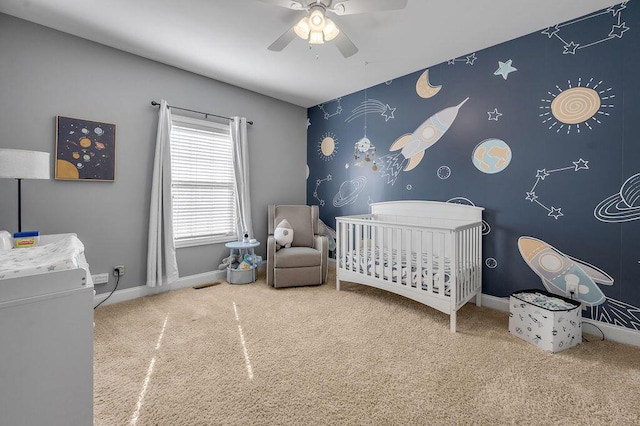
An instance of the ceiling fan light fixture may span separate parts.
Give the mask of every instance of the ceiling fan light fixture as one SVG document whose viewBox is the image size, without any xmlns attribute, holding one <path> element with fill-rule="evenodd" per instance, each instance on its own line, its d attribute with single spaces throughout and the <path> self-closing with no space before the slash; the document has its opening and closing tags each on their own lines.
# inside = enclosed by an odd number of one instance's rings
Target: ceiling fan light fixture
<svg viewBox="0 0 640 426">
<path fill-rule="evenodd" d="M 323 9 L 320 7 L 314 7 L 311 12 L 308 19 L 310 27 L 312 31 L 322 31 L 325 25 L 325 18 Z"/>
<path fill-rule="evenodd" d="M 325 19 L 325 25 L 322 31 L 324 35 L 324 40 L 326 41 L 330 41 L 332 40 L 339 35 L 340 31 L 333 21 L 329 19 Z"/>
<path fill-rule="evenodd" d="M 309 38 L 309 34 L 311 30 L 309 25 L 309 21 L 308 17 L 304 17 L 294 26 L 294 30 L 297 36 L 305 40 Z"/>
<path fill-rule="evenodd" d="M 309 35 L 309 43 L 312 44 L 323 44 L 324 42 L 324 36 L 322 31 L 314 31 L 312 30 Z"/>
</svg>

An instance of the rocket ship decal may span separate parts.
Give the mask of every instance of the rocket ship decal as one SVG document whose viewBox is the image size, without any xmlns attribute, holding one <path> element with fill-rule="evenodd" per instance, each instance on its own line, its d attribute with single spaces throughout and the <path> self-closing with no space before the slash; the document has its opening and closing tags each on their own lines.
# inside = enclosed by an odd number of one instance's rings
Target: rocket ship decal
<svg viewBox="0 0 640 426">
<path fill-rule="evenodd" d="M 433 115 L 426 120 L 413 132 L 402 136 L 393 143 L 390 149 L 391 152 L 402 150 L 398 152 L 380 157 L 381 169 L 382 175 L 387 177 L 388 183 L 394 184 L 401 170 L 408 171 L 414 169 L 420 163 L 424 156 L 425 150 L 435 144 L 444 134 L 449 128 L 457 116 L 459 110 L 462 106 L 469 98 L 467 98 L 456 106 L 450 107 L 442 110 Z"/>
<path fill-rule="evenodd" d="M 596 283 L 607 285 L 612 285 L 614 280 L 610 275 L 596 267 L 573 257 L 566 255 L 547 243 L 532 237 L 524 236 L 518 239 L 518 248 L 523 258 L 528 265 L 541 279 L 544 286 L 549 292 L 566 297 L 569 284 L 577 284 L 578 292 L 575 296 L 577 300 L 590 307 L 599 305 L 606 301 L 606 297 Z"/>
</svg>

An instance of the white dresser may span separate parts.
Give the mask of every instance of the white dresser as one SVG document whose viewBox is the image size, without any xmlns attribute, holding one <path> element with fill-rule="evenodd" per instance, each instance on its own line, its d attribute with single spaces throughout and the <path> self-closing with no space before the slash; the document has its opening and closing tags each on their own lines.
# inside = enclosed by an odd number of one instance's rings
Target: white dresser
<svg viewBox="0 0 640 426">
<path fill-rule="evenodd" d="M 93 424 L 93 299 L 94 291 L 88 267 L 8 279 L 0 279 L 0 426 L 40 426 L 89 426 Z M 58 236 L 42 236 L 39 244 L 44 244 Z M 87 262 L 82 253 L 82 261 Z"/>
</svg>

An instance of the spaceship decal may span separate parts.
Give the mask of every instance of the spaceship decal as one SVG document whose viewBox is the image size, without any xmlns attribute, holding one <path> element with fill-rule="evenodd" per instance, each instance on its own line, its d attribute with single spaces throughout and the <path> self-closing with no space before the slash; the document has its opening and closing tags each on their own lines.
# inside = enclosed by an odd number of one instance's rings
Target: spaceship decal
<svg viewBox="0 0 640 426">
<path fill-rule="evenodd" d="M 456 118 L 459 110 L 462 106 L 469 98 L 467 98 L 456 106 L 451 107 L 444 109 L 433 115 L 426 120 L 412 133 L 406 134 L 397 139 L 391 146 L 390 151 L 402 151 L 395 153 L 386 155 L 380 158 L 382 175 L 387 177 L 387 183 L 394 184 L 401 170 L 408 171 L 414 169 L 423 159 L 425 150 L 435 144 L 444 134 L 450 127 Z"/>
<path fill-rule="evenodd" d="M 547 243 L 532 237 L 524 236 L 519 238 L 518 245 L 520 253 L 527 264 L 541 279 L 543 284 L 548 291 L 558 295 L 567 296 L 570 284 L 577 284 L 578 292 L 574 298 L 587 306 L 596 306 L 602 304 L 606 299 L 604 294 L 596 284 L 612 285 L 614 280 L 610 275 L 596 267 L 573 257 L 566 255 Z"/>
</svg>

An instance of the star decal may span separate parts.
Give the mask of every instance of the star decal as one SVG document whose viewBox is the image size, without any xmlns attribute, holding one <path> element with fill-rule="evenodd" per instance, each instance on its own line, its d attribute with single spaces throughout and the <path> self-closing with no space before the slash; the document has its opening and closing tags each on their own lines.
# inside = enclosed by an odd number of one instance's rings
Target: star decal
<svg viewBox="0 0 640 426">
<path fill-rule="evenodd" d="M 518 69 L 512 66 L 512 60 L 510 59 L 505 62 L 499 61 L 498 62 L 499 66 L 498 68 L 494 73 L 494 75 L 502 75 L 503 79 L 506 80 L 509 73 L 516 71 Z"/>
<path fill-rule="evenodd" d="M 466 64 L 474 65 L 473 64 L 476 59 L 477 59 L 475 53 L 475 52 L 470 55 L 466 57 Z"/>
<path fill-rule="evenodd" d="M 551 209 L 551 210 L 548 214 L 548 216 L 553 217 L 557 220 L 559 217 L 563 216 L 563 213 L 561 212 L 561 208 L 556 208 L 552 206 Z"/>
<path fill-rule="evenodd" d="M 498 121 L 498 118 L 504 114 L 498 112 L 497 108 L 495 108 L 494 111 L 488 111 L 487 113 L 489 116 L 488 120 L 491 120 Z"/>
<path fill-rule="evenodd" d="M 588 162 L 590 161 L 586 161 L 581 158 L 577 161 L 574 161 L 573 163 L 575 167 L 575 171 L 577 171 L 581 169 L 589 169 Z"/>
<path fill-rule="evenodd" d="M 624 32 L 625 32 L 629 29 L 624 22 L 619 25 L 613 25 L 611 32 L 609 33 L 609 37 L 613 37 L 622 38 Z"/>
<path fill-rule="evenodd" d="M 449 59 L 447 63 L 448 65 L 455 64 L 455 59 Z"/>
<path fill-rule="evenodd" d="M 558 25 L 556 25 L 552 27 L 548 27 L 546 30 L 542 31 L 542 34 L 544 34 L 548 36 L 548 38 L 552 38 L 555 34 L 559 32 L 560 30 Z"/>
<path fill-rule="evenodd" d="M 532 192 L 526 192 L 526 195 L 525 199 L 529 201 L 533 202 L 537 199 L 539 198 L 535 193 L 535 191 L 530 191 Z"/>
<path fill-rule="evenodd" d="M 628 2 L 623 2 L 623 3 L 609 7 L 607 10 L 608 12 L 612 12 L 613 16 L 615 16 L 619 14 L 622 10 L 626 8 L 626 3 Z"/>
<path fill-rule="evenodd" d="M 311 122 L 309 118 L 307 118 L 307 129 L 311 124 Z"/>
<path fill-rule="evenodd" d="M 397 108 L 392 108 L 387 104 L 386 103 L 384 111 L 380 114 L 385 117 L 385 122 L 389 120 L 394 118 L 394 113 L 396 109 Z"/>
<path fill-rule="evenodd" d="M 575 55 L 576 51 L 577 47 L 578 49 L 579 44 L 577 44 L 572 41 L 569 43 L 564 45 L 564 49 L 563 54 L 571 54 Z"/>
<path fill-rule="evenodd" d="M 540 169 L 542 170 L 537 170 L 536 177 L 542 180 L 544 180 L 549 174 L 546 169 Z"/>
</svg>

